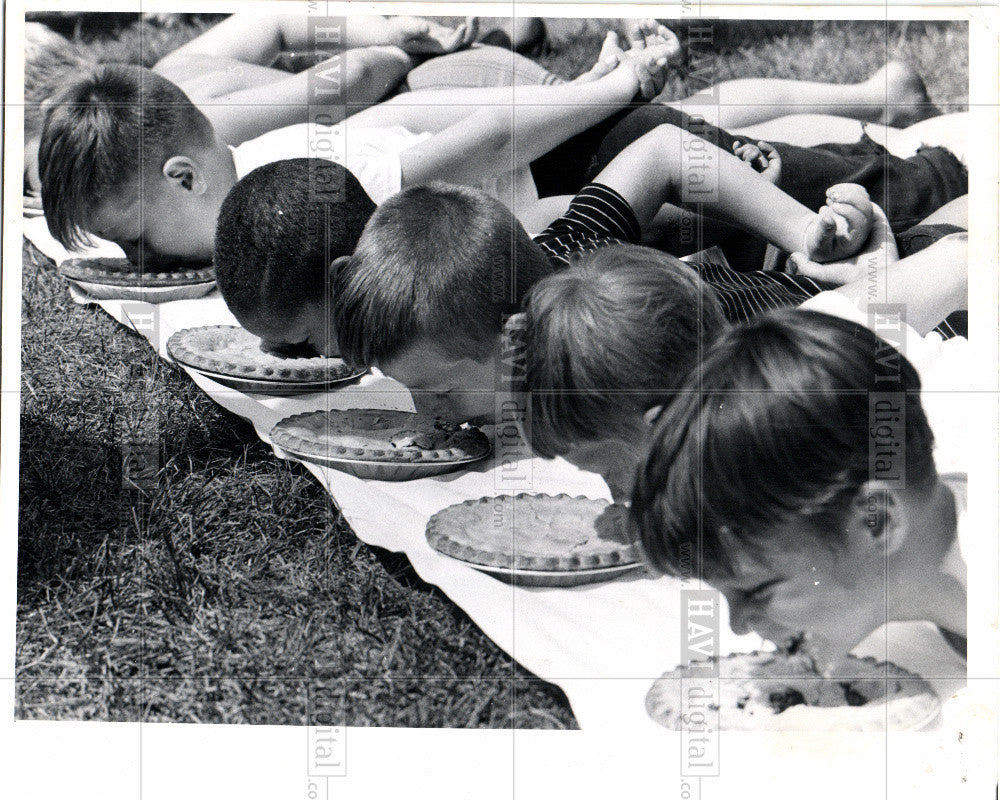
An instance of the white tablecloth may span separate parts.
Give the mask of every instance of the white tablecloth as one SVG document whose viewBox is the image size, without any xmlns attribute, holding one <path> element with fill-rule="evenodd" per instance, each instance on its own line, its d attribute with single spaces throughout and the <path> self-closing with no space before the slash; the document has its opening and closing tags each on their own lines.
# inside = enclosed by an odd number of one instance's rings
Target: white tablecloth
<svg viewBox="0 0 1000 800">
<path fill-rule="evenodd" d="M 608 497 L 607 487 L 597 475 L 581 472 L 562 460 L 522 459 L 516 473 L 529 477 L 519 485 L 510 487 L 494 458 L 475 469 L 407 482 L 372 482 L 310 464 L 306 466 L 327 489 L 358 537 L 370 544 L 405 553 L 421 578 L 440 587 L 489 637 L 527 669 L 564 689 L 582 729 L 622 730 L 630 736 L 677 737 L 651 722 L 644 711 L 644 697 L 653 679 L 678 663 L 681 653 L 681 581 L 670 578 L 632 577 L 590 586 L 554 589 L 512 587 L 436 553 L 425 542 L 424 531 L 429 516 L 446 506 L 468 499 L 512 490 Z M 408 393 L 398 383 L 371 373 L 355 385 L 327 393 L 284 398 L 242 394 L 189 370 L 192 379 L 220 405 L 252 422 L 264 442 L 272 426 L 284 416 L 317 409 L 361 407 L 413 409 Z M 964 685 L 965 666 L 930 625 L 920 623 L 889 626 L 871 636 L 856 652 L 890 659 L 928 678 L 944 699 Z M 174 331 L 191 326 L 235 323 L 219 295 L 215 292 L 205 298 L 155 305 L 156 329 L 141 331 L 164 358 L 166 341 Z M 25 220 L 25 233 L 32 242 L 57 262 L 68 255 L 50 238 L 41 219 Z M 721 609 L 721 653 L 753 649 L 762 643 L 756 636 L 737 637 L 727 629 L 725 608 Z M 135 304 L 101 300 L 103 310 L 127 326 L 137 309 Z"/>
</svg>

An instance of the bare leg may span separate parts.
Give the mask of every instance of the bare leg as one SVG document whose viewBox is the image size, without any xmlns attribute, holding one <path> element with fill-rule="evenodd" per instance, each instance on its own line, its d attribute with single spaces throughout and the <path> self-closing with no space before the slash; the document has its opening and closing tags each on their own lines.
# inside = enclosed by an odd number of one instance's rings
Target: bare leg
<svg viewBox="0 0 1000 800">
<path fill-rule="evenodd" d="M 968 194 L 946 204 L 921 221 L 921 225 L 942 224 L 949 224 L 968 229 Z"/>
<path fill-rule="evenodd" d="M 751 140 L 778 141 L 805 147 L 828 143 L 856 143 L 864 132 L 898 158 L 909 158 L 922 146 L 940 146 L 949 150 L 965 164 L 968 115 L 964 112 L 938 116 L 901 129 L 873 123 L 863 123 L 843 117 L 818 114 L 799 114 L 782 117 L 755 125 L 742 127 L 732 131 L 734 135 L 744 136 Z"/>
<path fill-rule="evenodd" d="M 967 153 L 967 134 L 969 122 L 968 112 L 959 112 L 936 117 L 919 122 L 901 130 L 873 124 L 866 126 L 866 132 L 878 141 L 884 138 L 884 146 L 892 153 L 900 157 L 910 157 L 921 147 L 942 146 L 955 155 L 964 165 L 968 166 Z"/>
<path fill-rule="evenodd" d="M 726 81 L 684 100 L 665 103 L 681 110 L 695 108 L 711 123 L 727 129 L 752 125 L 790 114 L 816 114 L 835 115 L 863 121 L 902 125 L 939 113 L 930 102 L 922 81 L 917 73 L 901 62 L 890 62 L 866 81 L 856 84 L 836 84 L 779 79 L 749 78 Z"/>
<path fill-rule="evenodd" d="M 203 57 L 191 56 L 181 62 L 176 62 L 167 70 L 158 65 L 156 69 L 181 87 L 210 121 L 221 139 L 231 145 L 236 145 L 274 129 L 308 121 L 310 108 L 308 104 L 310 82 L 318 75 L 321 83 L 325 71 L 335 70 L 341 81 L 339 89 L 341 102 L 328 104 L 325 108 L 334 123 L 374 104 L 404 78 L 411 65 L 410 57 L 395 47 L 367 47 L 353 49 L 298 74 L 211 57 L 197 63 Z"/>
</svg>

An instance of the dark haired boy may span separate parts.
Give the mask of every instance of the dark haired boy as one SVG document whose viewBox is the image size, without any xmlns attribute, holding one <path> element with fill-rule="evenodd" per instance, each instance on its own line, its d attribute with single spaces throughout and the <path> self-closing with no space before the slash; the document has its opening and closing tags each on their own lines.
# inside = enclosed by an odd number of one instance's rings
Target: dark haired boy
<svg viewBox="0 0 1000 800">
<path fill-rule="evenodd" d="M 322 159 L 291 159 L 260 166 L 241 180 L 225 198 L 219 213 L 214 256 L 218 286 L 229 308 L 241 325 L 263 339 L 265 348 L 280 349 L 282 343 L 310 344 L 315 349 L 324 349 L 331 338 L 324 299 L 329 296 L 328 269 L 331 260 L 351 253 L 376 206 L 354 175 L 342 166 Z"/>
<path fill-rule="evenodd" d="M 440 185 L 411 188 L 383 204 L 369 222 L 353 256 L 334 263 L 334 312 L 340 352 L 349 361 L 373 365 L 414 391 L 446 395 L 460 418 L 492 416 L 503 315 L 517 309 L 528 290 L 541 278 L 568 263 L 570 256 L 615 243 L 637 243 L 643 227 L 666 202 L 680 202 L 686 177 L 680 152 L 687 140 L 679 128 L 660 126 L 630 145 L 576 196 L 567 213 L 532 242 L 504 206 L 470 190 Z M 872 224 L 872 207 L 863 188 L 849 185 L 830 188 L 828 202 L 818 214 L 809 211 L 734 156 L 704 143 L 719 171 L 707 209 L 719 217 L 744 226 L 786 250 L 812 253 L 813 260 L 828 261 L 859 250 Z M 739 320 L 763 308 L 796 305 L 822 288 L 816 282 L 778 273 L 739 274 L 717 266 L 697 265 L 704 278 L 711 282 L 726 313 Z"/>
<path fill-rule="evenodd" d="M 806 631 L 820 667 L 830 667 L 885 622 L 925 620 L 935 623 L 952 646 L 964 655 L 966 628 L 966 571 L 962 553 L 966 505 L 966 473 L 956 466 L 965 454 L 960 440 L 932 429 L 925 403 L 942 390 L 927 351 L 941 361 L 941 340 L 926 342 L 910 333 L 905 350 L 923 365 L 920 375 L 911 360 L 859 322 L 811 310 L 788 310 L 767 315 L 723 333 L 660 416 L 634 485 L 631 516 L 649 562 L 660 571 L 677 574 L 687 553 L 699 553 L 698 575 L 726 595 L 735 633 L 755 632 L 780 645 Z M 968 414 L 968 398 L 953 383 L 945 416 Z M 946 342 L 947 360 L 961 359 L 968 343 L 962 339 Z M 959 454 L 956 462 L 948 459 L 948 447 Z"/>
</svg>

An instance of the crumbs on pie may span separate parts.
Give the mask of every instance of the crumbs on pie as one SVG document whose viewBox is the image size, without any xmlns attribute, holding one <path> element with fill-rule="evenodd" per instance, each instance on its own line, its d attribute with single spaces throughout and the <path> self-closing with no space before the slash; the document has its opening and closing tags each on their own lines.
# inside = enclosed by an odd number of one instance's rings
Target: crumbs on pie
<svg viewBox="0 0 1000 800">
<path fill-rule="evenodd" d="M 400 463 L 431 463 L 466 462 L 484 458 L 491 451 L 489 440 L 479 428 L 458 425 L 430 415 L 403 411 L 361 409 L 307 412 L 288 417 L 280 421 L 270 433 L 273 443 L 293 454 L 316 459 Z"/>
<path fill-rule="evenodd" d="M 941 701 L 924 679 L 894 664 L 849 656 L 833 678 L 817 673 L 814 660 L 805 652 L 788 653 L 779 651 L 744 653 L 698 662 L 669 671 L 655 681 L 645 697 L 648 716 L 661 725 L 674 730 L 689 730 L 694 722 L 724 730 L 865 731 L 909 730 L 921 727 L 937 715 Z"/>
</svg>

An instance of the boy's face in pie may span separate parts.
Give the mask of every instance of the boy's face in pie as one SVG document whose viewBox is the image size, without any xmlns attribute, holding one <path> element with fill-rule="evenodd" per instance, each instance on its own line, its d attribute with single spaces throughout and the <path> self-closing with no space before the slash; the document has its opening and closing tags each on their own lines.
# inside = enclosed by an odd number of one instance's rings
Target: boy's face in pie
<svg viewBox="0 0 1000 800">
<path fill-rule="evenodd" d="M 143 188 L 141 202 L 139 187 L 135 186 L 132 190 L 117 194 L 96 205 L 89 218 L 89 230 L 95 235 L 118 244 L 133 263 L 154 267 L 180 262 L 211 262 L 213 255 L 215 218 L 207 214 L 198 202 L 177 202 L 176 198 L 149 186 Z"/>
<path fill-rule="evenodd" d="M 417 409 L 443 415 L 453 422 L 471 422 L 475 424 L 493 424 L 498 403 L 496 387 L 496 362 L 494 356 L 479 362 L 472 358 L 456 358 L 443 352 L 430 342 L 419 339 L 394 358 L 376 365 L 386 375 L 400 382 L 411 391 Z"/>
<path fill-rule="evenodd" d="M 290 317 L 282 317 L 262 314 L 241 319 L 241 325 L 248 331 L 261 338 L 263 349 L 274 353 L 289 352 L 306 352 L 330 358 L 339 357 L 339 348 L 335 331 L 332 325 L 328 305 L 322 302 L 306 303 L 298 314 Z"/>
<path fill-rule="evenodd" d="M 765 553 L 749 553 L 742 544 L 733 541 L 732 550 L 740 549 L 735 577 L 706 580 L 724 594 L 730 606 L 730 624 L 735 633 L 744 634 L 752 631 L 779 645 L 803 631 L 811 634 L 813 651 L 827 665 L 836 662 L 886 621 L 886 595 L 885 556 L 880 539 L 869 536 L 854 537 L 848 532 L 843 540 L 828 544 L 819 533 L 793 523 L 779 527 L 768 533 Z"/>
<path fill-rule="evenodd" d="M 609 437 L 572 446 L 562 457 L 571 464 L 582 470 L 598 474 L 605 480 L 615 502 L 623 502 L 629 498 L 636 469 L 642 452 L 641 440 L 630 440 L 618 437 Z"/>
</svg>

